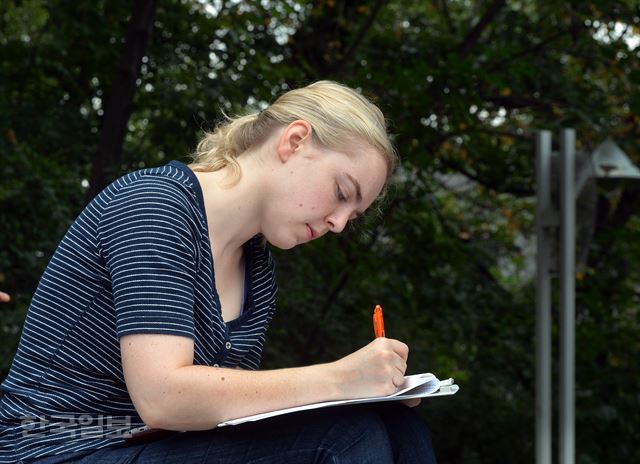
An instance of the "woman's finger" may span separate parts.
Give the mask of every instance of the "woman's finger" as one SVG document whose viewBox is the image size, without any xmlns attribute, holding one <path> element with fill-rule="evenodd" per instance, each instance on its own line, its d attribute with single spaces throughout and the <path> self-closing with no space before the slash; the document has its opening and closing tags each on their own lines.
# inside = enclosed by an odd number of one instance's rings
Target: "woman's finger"
<svg viewBox="0 0 640 464">
<path fill-rule="evenodd" d="M 412 399 L 402 400 L 401 402 L 405 405 L 409 407 L 414 407 L 418 406 L 421 402 L 421 398 L 414 398 Z"/>
</svg>

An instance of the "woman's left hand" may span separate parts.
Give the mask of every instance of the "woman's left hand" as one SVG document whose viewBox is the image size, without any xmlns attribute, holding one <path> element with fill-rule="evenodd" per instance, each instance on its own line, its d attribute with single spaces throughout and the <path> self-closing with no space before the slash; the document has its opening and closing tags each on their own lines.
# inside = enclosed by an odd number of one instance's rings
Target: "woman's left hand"
<svg viewBox="0 0 640 464">
<path fill-rule="evenodd" d="M 421 402 L 421 398 L 416 398 L 412 399 L 402 400 L 401 402 L 407 406 L 412 408 L 418 406 Z"/>
</svg>

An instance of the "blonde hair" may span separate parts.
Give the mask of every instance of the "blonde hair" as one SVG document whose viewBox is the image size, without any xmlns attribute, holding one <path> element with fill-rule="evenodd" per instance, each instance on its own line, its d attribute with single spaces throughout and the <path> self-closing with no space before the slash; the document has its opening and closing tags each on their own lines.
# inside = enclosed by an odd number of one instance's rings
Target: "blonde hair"
<svg viewBox="0 0 640 464">
<path fill-rule="evenodd" d="M 330 81 L 318 81 L 308 86 L 286 92 L 264 110 L 233 118 L 229 117 L 211 133 L 205 133 L 204 137 L 198 144 L 190 168 L 199 171 L 215 171 L 227 167 L 231 169 L 230 175 L 232 184 L 240 180 L 241 172 L 236 157 L 248 149 L 265 141 L 276 128 L 286 126 L 296 120 L 306 120 L 312 127 L 313 140 L 321 146 L 343 152 L 346 143 L 355 142 L 364 142 L 369 144 L 385 158 L 387 165 L 387 180 L 391 175 L 397 162 L 397 155 L 388 135 L 386 121 L 380 109 L 366 98 L 354 90 L 344 85 Z"/>
</svg>

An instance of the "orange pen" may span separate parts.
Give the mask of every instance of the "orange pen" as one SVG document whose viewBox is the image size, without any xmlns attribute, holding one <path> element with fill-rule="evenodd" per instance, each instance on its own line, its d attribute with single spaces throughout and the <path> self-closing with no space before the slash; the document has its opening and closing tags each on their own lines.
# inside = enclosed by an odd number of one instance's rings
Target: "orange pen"
<svg viewBox="0 0 640 464">
<path fill-rule="evenodd" d="M 385 335 L 384 322 L 382 309 L 380 305 L 376 305 L 373 315 L 373 323 L 375 338 L 384 337 Z"/>
</svg>

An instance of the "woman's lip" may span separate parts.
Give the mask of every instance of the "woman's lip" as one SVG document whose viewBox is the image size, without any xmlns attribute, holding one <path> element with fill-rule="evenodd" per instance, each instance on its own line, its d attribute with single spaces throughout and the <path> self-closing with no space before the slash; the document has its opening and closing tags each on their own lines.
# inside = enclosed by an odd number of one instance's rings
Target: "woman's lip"
<svg viewBox="0 0 640 464">
<path fill-rule="evenodd" d="M 313 238 L 317 237 L 317 232 L 308 224 L 307 223 L 308 230 L 309 228 L 310 235 L 310 239 L 315 239 Z"/>
</svg>

